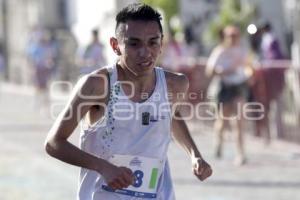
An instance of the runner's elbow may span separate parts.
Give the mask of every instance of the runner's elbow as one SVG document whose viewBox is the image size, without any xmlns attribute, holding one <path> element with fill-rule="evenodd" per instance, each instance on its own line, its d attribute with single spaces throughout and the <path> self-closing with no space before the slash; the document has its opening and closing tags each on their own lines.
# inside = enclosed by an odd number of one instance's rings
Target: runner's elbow
<svg viewBox="0 0 300 200">
<path fill-rule="evenodd" d="M 44 148 L 47 154 L 52 156 L 53 152 L 53 147 L 51 143 L 51 142 L 52 141 L 47 138 L 44 144 Z"/>
<path fill-rule="evenodd" d="M 58 153 L 58 149 L 57 146 L 58 148 L 57 141 L 53 138 L 47 138 L 44 144 L 44 147 L 47 154 L 53 157 L 56 157 Z"/>
</svg>

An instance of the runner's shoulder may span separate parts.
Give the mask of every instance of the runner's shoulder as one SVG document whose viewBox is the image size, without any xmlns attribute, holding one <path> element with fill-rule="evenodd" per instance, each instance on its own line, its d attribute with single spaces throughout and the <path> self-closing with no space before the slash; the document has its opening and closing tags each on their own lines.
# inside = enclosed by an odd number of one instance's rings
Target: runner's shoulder
<svg viewBox="0 0 300 200">
<path fill-rule="evenodd" d="M 89 95 L 98 95 L 103 96 L 104 92 L 108 89 L 109 86 L 108 71 L 106 68 L 101 68 L 81 77 L 78 82 L 77 84 L 78 90 L 82 93 L 80 94 Z"/>
<path fill-rule="evenodd" d="M 186 75 L 182 73 L 172 72 L 165 70 L 164 69 L 167 85 L 169 89 L 173 93 L 179 93 L 186 92 L 189 86 L 189 80 Z"/>
</svg>

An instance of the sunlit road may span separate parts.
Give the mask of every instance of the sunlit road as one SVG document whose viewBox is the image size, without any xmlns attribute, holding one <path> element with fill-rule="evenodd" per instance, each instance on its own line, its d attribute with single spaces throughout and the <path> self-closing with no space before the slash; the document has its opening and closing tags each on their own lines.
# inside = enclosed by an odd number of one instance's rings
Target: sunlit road
<svg viewBox="0 0 300 200">
<path fill-rule="evenodd" d="M 221 161 L 213 158 L 213 133 L 208 125 L 204 126 L 199 123 L 192 122 L 188 124 L 203 155 L 212 166 L 214 170 L 214 174 L 209 180 L 201 182 L 196 179 L 191 172 L 190 162 L 185 152 L 176 144 L 172 143 L 169 152 L 169 156 L 177 199 L 182 200 L 293 200 L 300 199 L 300 146 L 298 145 L 276 141 L 266 148 L 261 141 L 250 136 L 246 137 L 248 164 L 239 168 L 233 165 L 235 149 L 232 135 L 227 134 L 224 157 Z M 5 91 L 0 91 L 0 200 L 74 200 L 76 196 L 78 168 L 70 166 L 51 158 L 44 153 L 43 144 L 46 134 L 53 121 L 35 109 L 33 96 L 30 94 Z M 72 143 L 78 144 L 78 132 L 71 139 Z"/>
</svg>

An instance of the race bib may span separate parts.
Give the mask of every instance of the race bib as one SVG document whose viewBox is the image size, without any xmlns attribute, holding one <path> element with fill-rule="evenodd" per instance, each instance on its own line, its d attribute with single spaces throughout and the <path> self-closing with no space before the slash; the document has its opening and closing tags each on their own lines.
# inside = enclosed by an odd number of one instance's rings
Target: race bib
<svg viewBox="0 0 300 200">
<path fill-rule="evenodd" d="M 102 189 L 110 192 L 142 198 L 156 198 L 157 194 L 157 190 L 158 180 L 162 172 L 164 162 L 158 159 L 139 156 L 123 155 L 114 155 L 109 161 L 117 166 L 122 166 L 131 169 L 135 177 L 134 183 L 127 188 L 119 190 L 112 190 L 106 183 L 102 185 Z"/>
</svg>

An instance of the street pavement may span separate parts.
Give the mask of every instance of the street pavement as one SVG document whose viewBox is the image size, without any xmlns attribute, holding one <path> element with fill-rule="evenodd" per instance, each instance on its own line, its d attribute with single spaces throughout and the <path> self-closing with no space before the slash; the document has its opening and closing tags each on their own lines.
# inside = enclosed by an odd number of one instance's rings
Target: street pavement
<svg viewBox="0 0 300 200">
<path fill-rule="evenodd" d="M 300 145 L 275 140 L 267 148 L 261 140 L 248 134 L 246 138 L 247 155 L 248 161 L 246 165 L 238 167 L 233 164 L 235 149 L 233 134 L 227 132 L 223 158 L 217 161 L 213 155 L 214 135 L 210 125 L 195 121 L 187 122 L 194 138 L 205 159 L 210 163 L 214 171 L 213 176 L 206 181 L 202 182 L 198 180 L 193 176 L 189 159 L 186 153 L 176 143 L 172 142 L 169 151 L 169 158 L 177 200 L 296 200 L 300 199 Z M 33 91 L 25 88 L 21 89 L 17 87 L 4 87 L 0 85 L 0 200 L 75 200 L 79 168 L 65 164 L 46 155 L 43 145 L 47 132 L 53 122 L 51 118 L 36 108 Z M 52 98 L 52 105 L 57 105 L 57 112 L 64 102 L 64 98 Z M 78 129 L 70 139 L 73 144 L 78 145 Z"/>
</svg>

